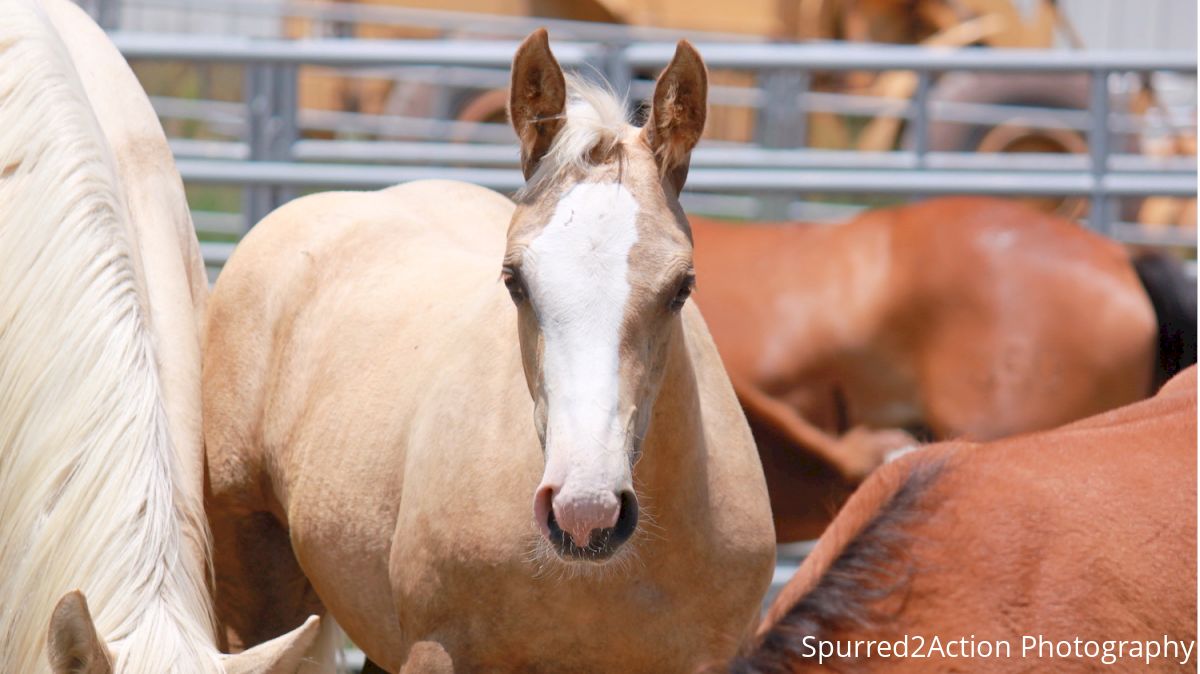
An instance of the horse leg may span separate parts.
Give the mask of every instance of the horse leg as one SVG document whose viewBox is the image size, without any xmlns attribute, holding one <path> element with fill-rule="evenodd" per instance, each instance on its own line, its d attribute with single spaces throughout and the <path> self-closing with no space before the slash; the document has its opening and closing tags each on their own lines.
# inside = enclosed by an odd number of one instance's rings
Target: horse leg
<svg viewBox="0 0 1200 674">
<path fill-rule="evenodd" d="M 241 512 L 224 510 L 209 502 L 209 517 L 213 538 L 215 586 L 214 599 L 216 614 L 225 631 L 224 637 L 233 637 L 227 645 L 231 649 L 248 648 L 285 633 L 300 624 L 311 614 L 325 614 L 324 608 L 294 557 L 287 531 L 272 514 L 264 512 Z"/>
<path fill-rule="evenodd" d="M 912 437 L 900 430 L 873 431 L 857 427 L 842 437 L 830 435 L 810 423 L 785 402 L 771 396 L 756 386 L 733 380 L 735 391 L 748 417 L 771 426 L 797 446 L 804 448 L 833 466 L 843 478 L 853 483 L 859 482 L 883 462 L 888 453 L 917 443 Z"/>
</svg>

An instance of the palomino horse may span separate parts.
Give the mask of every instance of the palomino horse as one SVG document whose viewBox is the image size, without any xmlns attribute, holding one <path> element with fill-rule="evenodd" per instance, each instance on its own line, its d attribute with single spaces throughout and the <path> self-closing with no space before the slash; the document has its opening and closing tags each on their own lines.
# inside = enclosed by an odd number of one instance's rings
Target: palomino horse
<svg viewBox="0 0 1200 674">
<path fill-rule="evenodd" d="M 1195 287 L 1161 257 L 1133 262 L 1120 245 L 1068 221 L 1008 201 L 986 198 L 949 198 L 869 212 L 839 227 L 724 224 L 693 217 L 697 270 L 704 280 L 697 297 L 756 437 L 766 473 L 779 540 L 815 538 L 857 483 L 891 450 L 913 442 L 902 432 L 873 429 L 918 428 L 935 438 L 969 437 L 982 440 L 1050 428 L 1141 399 L 1153 393 L 1157 352 L 1167 375 L 1195 361 Z M 1191 284 L 1190 308 L 1183 297 Z"/>
<path fill-rule="evenodd" d="M 852 671 L 872 672 L 1095 671 L 1116 663 L 1116 671 L 1194 669 L 1196 660 L 1196 371 L 1193 367 L 1169 381 L 1155 397 L 1057 429 L 980 445 L 959 442 L 928 446 L 876 471 L 853 496 L 771 608 L 751 649 L 726 670 L 740 674 Z M 928 658 L 879 657 L 879 641 L 906 642 L 910 657 L 919 648 Z M 975 656 L 970 659 L 939 656 L 932 648 L 936 637 L 945 655 Z M 876 641 L 870 656 L 867 641 Z"/>
<path fill-rule="evenodd" d="M 32 2 L 5 0 L 0 5 L 0 536 L 0 672 L 31 673 L 293 672 L 317 632 L 316 622 L 259 650 L 226 657 L 217 651 L 206 577 L 208 538 L 202 507 L 199 320 L 207 288 L 179 177 L 156 117 L 134 76 L 104 34 L 75 5 L 59 0 L 40 6 Z"/>
<path fill-rule="evenodd" d="M 373 193 L 328 193 L 305 197 L 278 209 L 250 232 L 225 267 L 211 298 L 204 340 L 204 419 L 216 553 L 218 615 L 248 644 L 269 638 L 322 604 L 372 660 L 390 670 L 685 672 L 721 653 L 728 658 L 751 627 L 773 570 L 774 538 L 765 483 L 749 429 L 698 310 L 687 301 L 693 282 L 690 231 L 676 199 L 705 119 L 706 71 L 696 51 L 684 41 L 657 83 L 650 121 L 642 130 L 627 125 L 622 104 L 600 88 L 565 79 L 540 30 L 523 42 L 513 63 L 511 110 L 528 182 L 515 201 L 472 185 L 427 180 Z"/>
</svg>

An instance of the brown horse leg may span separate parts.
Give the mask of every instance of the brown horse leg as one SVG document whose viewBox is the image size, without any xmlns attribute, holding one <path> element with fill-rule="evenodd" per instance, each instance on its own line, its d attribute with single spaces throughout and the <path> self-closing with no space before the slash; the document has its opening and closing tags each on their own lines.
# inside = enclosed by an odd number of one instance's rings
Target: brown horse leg
<svg viewBox="0 0 1200 674">
<path fill-rule="evenodd" d="M 807 449 L 835 467 L 844 479 L 857 483 L 884 461 L 886 454 L 916 442 L 901 430 L 874 431 L 857 428 L 840 438 L 828 434 L 811 424 L 786 403 L 767 394 L 755 386 L 733 380 L 735 391 L 748 416 L 771 425 L 797 445 Z"/>
<path fill-rule="evenodd" d="M 309 615 L 325 613 L 324 609 L 295 559 L 287 532 L 273 515 L 263 512 L 240 512 L 224 510 L 209 501 L 209 516 L 213 539 L 215 584 L 214 599 L 217 617 L 231 639 L 230 649 L 248 648 L 283 634 L 301 624 Z"/>
</svg>

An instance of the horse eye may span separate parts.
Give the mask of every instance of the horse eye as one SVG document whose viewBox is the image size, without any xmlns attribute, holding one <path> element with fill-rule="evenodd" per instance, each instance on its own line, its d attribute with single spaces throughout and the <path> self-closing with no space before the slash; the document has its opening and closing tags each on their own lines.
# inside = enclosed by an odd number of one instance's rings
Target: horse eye
<svg viewBox="0 0 1200 674">
<path fill-rule="evenodd" d="M 514 302 L 514 303 L 519 304 L 523 301 L 526 295 L 523 282 L 521 280 L 518 272 L 514 269 L 507 267 L 503 267 L 501 274 L 501 278 Z"/>
<path fill-rule="evenodd" d="M 680 311 L 693 291 L 695 283 L 695 276 L 689 273 L 682 282 L 671 302 L 670 307 L 672 311 L 676 312 Z"/>
</svg>

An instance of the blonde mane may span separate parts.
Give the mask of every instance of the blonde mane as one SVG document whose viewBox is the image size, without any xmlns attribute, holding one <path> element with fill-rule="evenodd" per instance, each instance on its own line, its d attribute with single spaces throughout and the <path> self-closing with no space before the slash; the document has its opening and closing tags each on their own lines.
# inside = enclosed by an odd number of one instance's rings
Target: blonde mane
<svg viewBox="0 0 1200 674">
<path fill-rule="evenodd" d="M 605 83 L 587 81 L 575 74 L 566 74 L 567 96 L 565 123 L 554 139 L 550 148 L 527 183 L 514 197 L 514 201 L 520 202 L 539 192 L 547 186 L 558 182 L 568 175 L 585 172 L 595 156 L 610 157 L 631 126 L 627 114 L 627 101 L 619 96 Z"/>
<path fill-rule="evenodd" d="M 66 50 L 40 9 L 23 2 L 0 2 L 0 542 L 0 672 L 47 672 L 46 635 L 52 609 L 63 594 L 77 588 L 85 592 L 98 633 L 116 655 L 116 672 L 141 673 L 219 671 L 204 560 L 190 558 L 185 550 L 208 549 L 202 505 L 176 484 L 181 469 L 172 447 L 145 299 L 112 159 Z"/>
</svg>

